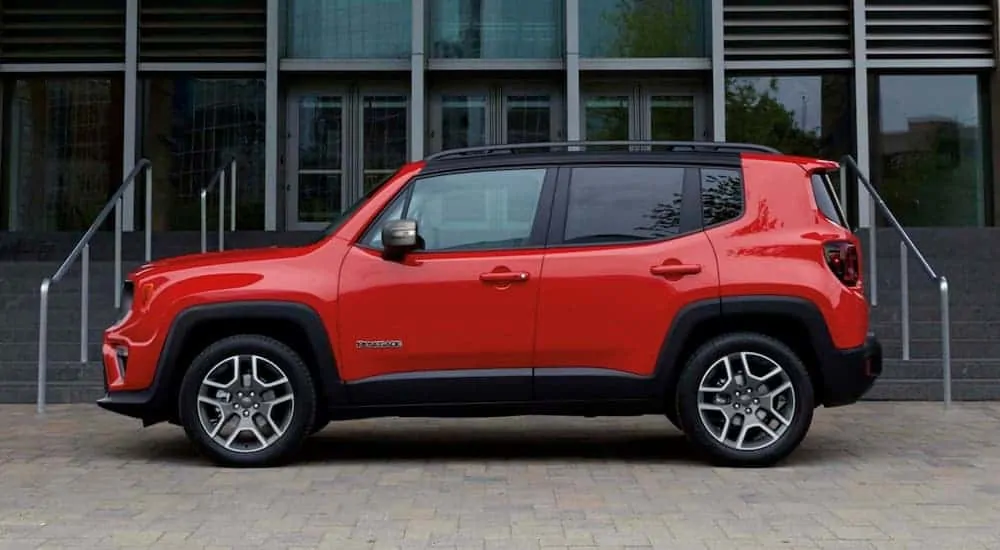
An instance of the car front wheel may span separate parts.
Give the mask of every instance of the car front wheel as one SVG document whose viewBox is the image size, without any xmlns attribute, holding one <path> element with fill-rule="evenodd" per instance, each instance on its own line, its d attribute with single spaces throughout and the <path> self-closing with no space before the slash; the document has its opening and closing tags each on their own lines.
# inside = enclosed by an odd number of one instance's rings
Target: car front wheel
<svg viewBox="0 0 1000 550">
<path fill-rule="evenodd" d="M 800 358 L 787 346 L 774 338 L 754 333 L 739 333 L 721 336 L 702 345 L 688 361 L 681 375 L 677 389 L 678 413 L 686 435 L 713 463 L 729 466 L 770 466 L 786 458 L 798 447 L 811 425 L 814 407 L 813 387 L 807 371 Z"/>
<path fill-rule="evenodd" d="M 270 466 L 289 460 L 312 430 L 316 404 L 315 389 L 308 369 L 297 353 L 279 341 L 261 335 L 241 335 L 226 338 L 214 343 L 198 355 L 185 375 L 181 385 L 178 403 L 181 422 L 188 436 L 201 452 L 217 463 L 228 466 Z"/>
</svg>

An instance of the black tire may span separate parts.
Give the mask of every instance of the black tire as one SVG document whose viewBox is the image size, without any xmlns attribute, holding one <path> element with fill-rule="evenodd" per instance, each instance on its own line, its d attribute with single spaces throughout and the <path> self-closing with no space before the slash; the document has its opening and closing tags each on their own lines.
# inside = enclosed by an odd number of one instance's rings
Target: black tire
<svg viewBox="0 0 1000 550">
<path fill-rule="evenodd" d="M 290 461 L 297 452 L 306 437 L 312 433 L 316 414 L 316 390 L 309 370 L 298 354 L 286 345 L 274 339 L 260 335 L 238 335 L 225 338 L 210 345 L 193 360 L 182 381 L 178 397 L 178 410 L 180 421 L 187 435 L 200 453 L 219 465 L 233 467 L 263 467 L 276 466 Z M 280 368 L 286 377 L 294 399 L 291 416 L 286 429 L 278 439 L 265 448 L 251 452 L 235 452 L 214 441 L 202 427 L 198 412 L 198 394 L 204 378 L 215 365 L 230 356 L 254 354 L 272 362 Z"/>
<path fill-rule="evenodd" d="M 314 422 L 313 426 L 310 431 L 310 435 L 314 435 L 320 432 L 328 426 L 331 421 L 325 417 L 318 417 Z"/>
<path fill-rule="evenodd" d="M 773 338 L 755 333 L 734 333 L 714 338 L 698 348 L 685 365 L 678 382 L 676 400 L 681 429 L 702 455 L 712 463 L 724 466 L 743 467 L 766 467 L 774 465 L 785 459 L 798 447 L 810 428 L 815 404 L 814 389 L 807 370 L 802 361 L 787 345 Z M 763 448 L 754 450 L 738 450 L 722 443 L 708 430 L 699 413 L 699 389 L 702 379 L 713 364 L 731 354 L 740 352 L 753 352 L 767 357 L 783 369 L 794 392 L 793 416 L 788 426 L 775 442 Z"/>
<path fill-rule="evenodd" d="M 676 401 L 672 401 L 667 404 L 665 415 L 674 427 L 683 432 L 684 431 L 680 423 L 679 417 L 676 408 Z"/>
</svg>

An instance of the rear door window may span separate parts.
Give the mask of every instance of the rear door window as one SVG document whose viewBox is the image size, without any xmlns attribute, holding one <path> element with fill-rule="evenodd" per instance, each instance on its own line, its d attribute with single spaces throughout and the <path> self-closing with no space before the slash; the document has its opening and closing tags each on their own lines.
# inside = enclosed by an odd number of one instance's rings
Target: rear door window
<svg viewBox="0 0 1000 550">
<path fill-rule="evenodd" d="M 584 244 L 641 242 L 663 239 L 676 235 L 681 231 L 681 212 L 684 186 L 687 170 L 682 167 L 638 166 L 615 166 L 611 167 L 572 167 L 563 243 L 575 245 Z"/>
</svg>

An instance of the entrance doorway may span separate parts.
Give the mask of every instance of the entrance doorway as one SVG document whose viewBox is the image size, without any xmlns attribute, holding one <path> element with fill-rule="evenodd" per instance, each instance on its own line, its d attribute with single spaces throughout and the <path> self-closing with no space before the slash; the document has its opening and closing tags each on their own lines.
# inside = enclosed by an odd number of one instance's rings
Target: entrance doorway
<svg viewBox="0 0 1000 550">
<path fill-rule="evenodd" d="M 314 230 L 322 228 L 345 208 L 405 163 L 407 159 L 409 128 L 409 91 L 405 88 L 369 88 L 354 86 L 350 87 L 296 90 L 289 94 L 287 103 L 286 200 L 286 227 L 291 230 Z"/>
<path fill-rule="evenodd" d="M 484 145 L 544 142 L 563 139 L 563 101 L 553 87 L 544 84 L 534 85 L 526 84 L 487 84 L 443 87 L 434 91 L 430 98 L 429 135 L 428 146 L 431 153 L 443 150 Z"/>
<path fill-rule="evenodd" d="M 581 104 L 581 112 L 583 138 L 592 141 L 650 140 L 663 141 L 694 141 L 710 139 L 708 119 L 707 100 L 704 93 L 688 88 L 637 84 L 629 88 L 609 85 L 584 88 Z"/>
</svg>

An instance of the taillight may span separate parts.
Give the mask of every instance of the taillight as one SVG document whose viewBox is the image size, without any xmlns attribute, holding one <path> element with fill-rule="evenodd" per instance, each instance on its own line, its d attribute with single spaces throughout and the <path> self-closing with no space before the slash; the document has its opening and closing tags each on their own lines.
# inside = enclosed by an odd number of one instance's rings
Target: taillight
<svg viewBox="0 0 1000 550">
<path fill-rule="evenodd" d="M 849 287 L 855 286 L 859 283 L 860 275 L 859 257 L 857 248 L 852 242 L 846 241 L 825 242 L 824 247 L 827 265 L 837 278 L 845 285 Z"/>
</svg>

